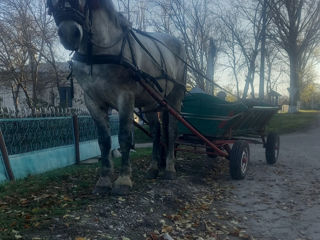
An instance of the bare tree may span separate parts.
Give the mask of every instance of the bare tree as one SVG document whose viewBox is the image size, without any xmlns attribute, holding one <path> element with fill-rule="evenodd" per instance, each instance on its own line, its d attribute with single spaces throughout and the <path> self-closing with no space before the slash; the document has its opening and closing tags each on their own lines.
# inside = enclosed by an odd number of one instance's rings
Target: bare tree
<svg viewBox="0 0 320 240">
<path fill-rule="evenodd" d="M 231 51 L 228 55 L 231 59 L 231 65 L 234 71 L 234 75 L 238 74 L 236 69 L 240 69 L 243 64 L 246 66 L 246 76 L 245 85 L 242 98 L 244 99 L 248 96 L 249 86 L 251 87 L 251 97 L 255 98 L 254 80 L 256 72 L 256 64 L 257 58 L 260 52 L 260 46 L 264 23 L 264 16 L 262 13 L 262 4 L 258 1 L 241 1 L 235 0 L 233 4 L 235 8 L 220 15 L 220 18 L 222 22 L 222 26 L 227 30 L 226 34 L 229 34 L 227 46 Z M 236 49 L 241 51 L 243 58 L 243 62 L 236 63 L 235 56 L 236 58 L 235 51 Z M 239 64 L 240 66 L 236 68 L 235 64 Z M 237 84 L 239 84 L 236 76 Z M 237 47 L 235 49 L 234 43 Z"/>
<path fill-rule="evenodd" d="M 225 56 L 226 54 L 226 61 L 223 62 L 222 65 L 224 67 L 232 70 L 232 74 L 236 83 L 236 94 L 238 99 L 240 99 L 241 98 L 240 93 L 240 85 L 239 87 L 240 82 L 239 75 L 243 68 L 245 64 L 244 64 L 242 52 L 239 48 L 239 47 L 235 39 L 235 35 L 233 31 L 230 32 L 222 31 L 222 39 L 224 43 L 223 46 L 222 51 Z"/>
<path fill-rule="evenodd" d="M 18 98 L 20 90 L 24 93 L 27 105 L 33 110 L 37 106 L 39 99 L 38 100 L 39 84 L 39 65 L 47 59 L 53 59 L 50 56 L 53 42 L 55 38 L 55 32 L 52 26 L 52 21 L 46 13 L 45 1 L 23 0 L 2 0 L 0 3 L 0 46 L 2 50 L 0 53 L 0 64 L 2 69 L 7 75 L 10 82 L 15 107 L 18 113 Z"/>
<path fill-rule="evenodd" d="M 273 28 L 270 29 L 273 39 L 281 48 L 285 50 L 288 55 L 290 63 L 290 85 L 289 92 L 290 96 L 289 105 L 289 112 L 297 112 L 298 110 L 297 106 L 300 96 L 300 87 L 302 80 L 302 75 L 310 59 L 311 54 L 319 44 L 320 36 L 320 2 L 317 0 L 269 0 L 269 6 L 271 10 L 273 22 Z"/>
<path fill-rule="evenodd" d="M 201 76 L 196 72 L 206 73 L 207 71 L 209 52 L 210 39 L 213 38 L 218 50 L 220 44 L 219 37 L 217 37 L 218 33 L 215 29 L 216 27 L 214 16 L 211 11 L 212 7 L 212 2 L 208 0 L 194 0 L 190 1 L 182 0 L 158 0 L 157 4 L 161 11 L 157 8 L 159 21 L 154 21 L 155 28 L 158 30 L 170 33 L 177 36 L 178 38 L 182 40 L 186 48 L 188 63 L 197 71 L 190 70 L 188 82 L 193 86 L 196 85 L 211 94 L 213 93 L 210 91 L 211 85 Z M 214 63 L 216 60 L 216 56 L 214 56 Z"/>
<path fill-rule="evenodd" d="M 147 28 L 147 22 L 146 13 L 148 10 L 148 1 L 144 0 L 117 0 L 117 2 L 118 10 L 123 13 L 126 18 L 130 21 L 135 28 L 145 31 Z"/>
</svg>

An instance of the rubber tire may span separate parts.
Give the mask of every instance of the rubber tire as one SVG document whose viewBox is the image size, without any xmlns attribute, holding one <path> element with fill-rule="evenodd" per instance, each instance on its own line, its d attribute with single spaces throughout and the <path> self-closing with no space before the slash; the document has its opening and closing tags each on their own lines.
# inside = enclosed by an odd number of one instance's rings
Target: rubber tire
<svg viewBox="0 0 320 240">
<path fill-rule="evenodd" d="M 232 178 L 233 179 L 237 180 L 241 180 L 245 178 L 247 172 L 248 166 L 250 159 L 250 150 L 249 145 L 247 141 L 239 140 L 233 144 L 230 155 L 230 174 Z M 243 152 L 246 151 L 247 153 L 248 160 L 246 168 L 244 172 L 243 173 L 242 166 L 241 167 Z"/>
<path fill-rule="evenodd" d="M 280 146 L 280 138 L 278 134 L 272 132 L 270 133 L 269 133 L 267 137 L 266 148 L 265 155 L 266 153 L 266 160 L 267 164 L 274 164 L 277 162 L 279 154 Z M 278 148 L 278 151 L 276 151 L 276 148 Z"/>
</svg>

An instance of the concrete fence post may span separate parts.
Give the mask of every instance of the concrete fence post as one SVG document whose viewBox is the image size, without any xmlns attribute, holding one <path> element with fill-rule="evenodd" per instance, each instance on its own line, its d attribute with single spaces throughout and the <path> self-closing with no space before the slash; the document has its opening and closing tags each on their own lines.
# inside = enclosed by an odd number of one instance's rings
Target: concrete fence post
<svg viewBox="0 0 320 240">
<path fill-rule="evenodd" d="M 6 171 L 9 177 L 9 180 L 12 181 L 15 179 L 10 163 L 8 154 L 6 146 L 3 135 L 1 129 L 0 130 L 0 149 L 4 163 Z"/>
<path fill-rule="evenodd" d="M 73 120 L 73 129 L 75 150 L 76 164 L 80 164 L 80 141 L 79 124 L 78 117 L 75 113 L 72 118 Z"/>
</svg>

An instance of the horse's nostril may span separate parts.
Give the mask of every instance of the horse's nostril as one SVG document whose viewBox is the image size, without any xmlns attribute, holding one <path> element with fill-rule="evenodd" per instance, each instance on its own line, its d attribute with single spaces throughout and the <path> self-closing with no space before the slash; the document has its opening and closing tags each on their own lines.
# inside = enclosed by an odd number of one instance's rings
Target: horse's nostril
<svg viewBox="0 0 320 240">
<path fill-rule="evenodd" d="M 73 37 L 76 38 L 80 38 L 80 36 L 81 34 L 79 29 L 77 28 L 75 28 L 73 32 Z"/>
</svg>

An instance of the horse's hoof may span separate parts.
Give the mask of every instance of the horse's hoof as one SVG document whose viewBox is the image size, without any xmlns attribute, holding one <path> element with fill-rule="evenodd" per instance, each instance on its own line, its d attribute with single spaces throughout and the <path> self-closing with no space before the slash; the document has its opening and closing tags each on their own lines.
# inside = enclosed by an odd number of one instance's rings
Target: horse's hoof
<svg viewBox="0 0 320 240">
<path fill-rule="evenodd" d="M 177 178 L 176 172 L 170 171 L 165 171 L 163 177 L 164 179 L 169 180 L 176 180 Z"/>
<path fill-rule="evenodd" d="M 123 175 L 125 176 L 119 176 L 117 180 L 114 183 L 113 189 L 112 190 L 112 194 L 117 195 L 127 195 L 129 194 L 131 189 L 133 185 L 131 180 L 129 176 Z"/>
<path fill-rule="evenodd" d="M 152 169 L 148 170 L 145 176 L 145 178 L 150 180 L 155 179 L 157 178 L 159 174 L 159 170 L 157 169 Z"/>
<path fill-rule="evenodd" d="M 112 184 L 109 176 L 102 177 L 102 175 L 97 182 L 95 188 L 93 192 L 95 194 L 106 194 L 110 192 L 112 188 Z"/>
<path fill-rule="evenodd" d="M 131 186 L 123 185 L 119 185 L 121 186 L 116 186 L 112 189 L 112 193 L 113 195 L 124 196 L 129 194 L 131 189 Z"/>
<path fill-rule="evenodd" d="M 111 192 L 112 188 L 113 187 L 106 187 L 100 186 L 96 186 L 94 190 L 93 189 L 93 194 L 103 195 L 105 194 L 109 194 Z"/>
</svg>

